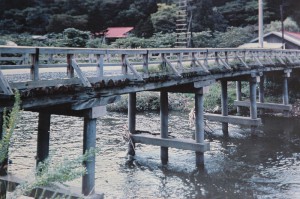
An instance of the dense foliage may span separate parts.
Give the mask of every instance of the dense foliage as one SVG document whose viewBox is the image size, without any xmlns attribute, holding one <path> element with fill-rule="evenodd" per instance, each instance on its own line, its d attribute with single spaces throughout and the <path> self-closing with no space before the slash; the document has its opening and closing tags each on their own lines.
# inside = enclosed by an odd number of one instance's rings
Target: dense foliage
<svg viewBox="0 0 300 199">
<path fill-rule="evenodd" d="M 67 28 L 76 28 L 84 31 L 97 32 L 102 31 L 111 26 L 134 26 L 136 36 L 141 37 L 150 37 L 155 32 L 173 32 L 175 27 L 174 24 L 174 17 L 176 13 L 176 8 L 173 4 L 178 0 L 78 0 L 0 0 L 0 33 L 16 33 L 43 34 L 54 32 L 60 33 Z M 231 26 L 239 27 L 257 23 L 257 18 L 258 0 L 191 0 L 189 8 L 193 16 L 193 20 L 192 27 L 194 32 L 209 31 L 224 31 Z M 264 8 L 265 24 L 280 19 L 280 5 L 283 0 L 264 0 Z M 284 0 L 284 18 L 290 17 L 299 24 L 300 22 L 300 1 L 290 0 Z"/>
</svg>

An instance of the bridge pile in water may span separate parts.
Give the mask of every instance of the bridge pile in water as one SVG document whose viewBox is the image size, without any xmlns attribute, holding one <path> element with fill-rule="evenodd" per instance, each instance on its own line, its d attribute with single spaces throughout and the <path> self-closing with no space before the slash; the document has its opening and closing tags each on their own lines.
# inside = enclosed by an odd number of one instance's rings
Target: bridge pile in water
<svg viewBox="0 0 300 199">
<path fill-rule="evenodd" d="M 37 149 L 37 164 L 47 158 L 49 152 L 50 120 L 52 114 L 83 117 L 84 121 L 83 151 L 96 147 L 96 119 L 105 114 L 107 104 L 116 102 L 122 94 L 129 94 L 128 107 L 128 125 L 132 143 L 129 143 L 128 155 L 135 155 L 134 144 L 141 143 L 161 146 L 161 159 L 163 165 L 168 163 L 168 147 L 195 151 L 197 167 L 204 167 L 204 153 L 210 149 L 209 144 L 204 141 L 204 119 L 222 122 L 223 134 L 228 135 L 228 123 L 247 125 L 251 126 L 251 130 L 254 134 L 257 126 L 261 124 L 261 120 L 257 116 L 257 108 L 282 110 L 286 115 L 291 108 L 288 101 L 288 78 L 292 70 L 300 67 L 300 51 L 294 50 L 246 49 L 132 49 L 89 49 L 67 48 L 27 47 L 14 47 L 0 46 L 0 115 L 3 116 L 3 109 L 12 107 L 14 100 L 13 90 L 18 90 L 21 96 L 22 102 L 21 107 L 26 111 L 33 111 L 39 113 Z M 168 137 L 168 92 L 195 93 L 195 139 L 186 140 Z M 136 134 L 136 92 L 157 91 L 161 93 L 160 98 L 161 132 L 160 136 Z M 221 82 L 221 88 L 222 114 L 204 114 L 203 106 L 204 88 L 217 82 Z M 283 83 L 283 104 L 264 103 L 264 79 L 271 74 L 281 75 Z M 236 81 L 236 90 L 237 98 L 236 103 L 238 114 L 241 106 L 250 107 L 250 117 L 228 115 L 228 105 L 227 86 L 228 81 Z M 85 162 L 88 173 L 82 177 L 82 194 L 87 195 L 95 192 L 95 159 Z M 250 86 L 250 101 L 242 101 L 241 90 L 241 81 L 248 81 Z M 256 89 L 259 82 L 259 102 L 257 102 Z"/>
</svg>

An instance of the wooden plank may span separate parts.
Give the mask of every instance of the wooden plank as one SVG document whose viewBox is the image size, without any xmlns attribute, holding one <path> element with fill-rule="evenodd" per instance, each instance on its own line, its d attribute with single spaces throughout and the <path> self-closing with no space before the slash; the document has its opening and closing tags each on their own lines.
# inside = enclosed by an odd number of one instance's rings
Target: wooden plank
<svg viewBox="0 0 300 199">
<path fill-rule="evenodd" d="M 257 108 L 267 109 L 276 110 L 284 111 L 285 110 L 290 111 L 292 109 L 292 105 L 287 105 L 275 103 L 263 103 L 257 102 Z M 234 105 L 237 106 L 250 107 L 250 102 L 248 101 L 234 101 Z"/>
<path fill-rule="evenodd" d="M 104 97 L 92 98 L 84 100 L 79 100 L 72 104 L 72 110 L 81 110 L 90 108 L 100 106 L 104 106 L 111 103 L 114 103 L 120 100 L 122 98 L 118 95 L 116 96 L 108 96 Z"/>
<path fill-rule="evenodd" d="M 76 61 L 74 60 L 76 59 L 72 59 L 72 66 L 76 72 L 81 81 L 82 84 L 86 87 L 92 87 L 91 83 L 90 83 L 86 77 L 84 75 L 82 71 L 79 67 Z"/>
<path fill-rule="evenodd" d="M 216 82 L 216 80 L 214 79 L 212 80 L 198 81 L 194 82 L 194 87 L 197 88 L 205 87 L 210 85 Z"/>
<path fill-rule="evenodd" d="M 246 125 L 252 126 L 253 124 L 254 126 L 261 125 L 262 123 L 260 118 L 256 119 L 254 119 L 238 116 L 230 116 L 232 115 L 224 116 L 216 114 L 211 114 L 205 113 L 204 115 L 205 119 L 212 121 L 216 121 L 224 123 L 229 123 L 233 124 Z"/>
<path fill-rule="evenodd" d="M 13 92 L 9 84 L 5 78 L 1 70 L 0 71 L 0 87 L 3 93 L 7 95 L 13 95 Z"/>
<path fill-rule="evenodd" d="M 161 138 L 158 136 L 151 135 L 147 134 L 132 134 L 131 137 L 132 141 L 136 143 L 140 143 L 158 146 L 174 148 L 186 150 L 188 150 L 200 152 L 205 152 L 210 150 L 210 144 L 208 143 L 196 143 L 195 140 L 186 139 L 170 138 Z"/>
</svg>

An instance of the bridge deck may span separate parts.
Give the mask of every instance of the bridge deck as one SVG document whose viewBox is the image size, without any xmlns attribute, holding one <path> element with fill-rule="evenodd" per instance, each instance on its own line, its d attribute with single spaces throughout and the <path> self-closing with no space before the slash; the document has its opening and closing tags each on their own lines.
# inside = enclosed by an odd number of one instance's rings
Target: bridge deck
<svg viewBox="0 0 300 199">
<path fill-rule="evenodd" d="M 42 107 L 51 105 L 72 104 L 73 109 L 84 109 L 115 101 L 108 97 L 128 93 L 149 90 L 158 90 L 181 85 L 185 88 L 194 87 L 202 87 L 215 80 L 227 78 L 236 78 L 247 75 L 258 75 L 263 72 L 285 70 L 299 67 L 300 63 L 299 57 L 300 51 L 294 50 L 244 49 L 132 49 L 94 49 L 33 47 L 14 47 L 0 46 L 0 99 L 10 99 L 14 89 L 18 89 L 21 94 L 24 108 Z M 9 100 L 1 100 L 0 107 L 9 106 Z"/>
</svg>

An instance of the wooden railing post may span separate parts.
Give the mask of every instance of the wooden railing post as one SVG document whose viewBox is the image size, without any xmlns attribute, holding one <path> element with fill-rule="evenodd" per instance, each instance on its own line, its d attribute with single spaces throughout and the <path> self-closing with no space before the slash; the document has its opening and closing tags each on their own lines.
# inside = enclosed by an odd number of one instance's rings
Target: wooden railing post
<svg viewBox="0 0 300 199">
<path fill-rule="evenodd" d="M 219 66 L 220 65 L 219 62 L 218 52 L 215 52 L 215 63 Z"/>
<path fill-rule="evenodd" d="M 97 76 L 101 78 L 104 76 L 104 55 L 102 54 L 98 55 L 97 56 L 98 63 L 97 68 Z"/>
<path fill-rule="evenodd" d="M 229 66 L 228 54 L 227 50 L 225 53 L 225 61 Z"/>
<path fill-rule="evenodd" d="M 128 69 L 127 65 L 126 60 L 127 55 L 126 54 L 122 54 L 121 56 L 122 62 L 122 73 L 123 75 L 127 75 L 128 73 Z"/>
<path fill-rule="evenodd" d="M 165 53 L 161 53 L 162 63 L 161 64 L 162 72 L 167 72 L 167 66 L 166 68 L 167 63 L 166 65 Z"/>
<path fill-rule="evenodd" d="M 37 81 L 35 80 L 39 80 L 39 48 L 36 48 L 35 53 L 36 54 L 32 54 L 31 57 L 31 62 L 32 64 L 30 73 L 31 79 L 32 80 Z"/>
<path fill-rule="evenodd" d="M 74 67 L 73 69 L 72 64 L 73 54 L 67 54 L 67 74 L 68 78 L 73 78 L 74 76 Z"/>
<path fill-rule="evenodd" d="M 182 53 L 178 53 L 177 56 L 178 61 L 177 62 L 177 66 L 180 70 L 178 71 L 182 72 L 183 71 L 183 67 L 182 62 L 183 53 L 181 52 Z"/>
<path fill-rule="evenodd" d="M 144 74 L 148 76 L 149 74 L 149 62 L 148 64 L 149 61 L 148 52 L 147 50 L 147 54 L 143 54 L 143 70 Z"/>
</svg>

